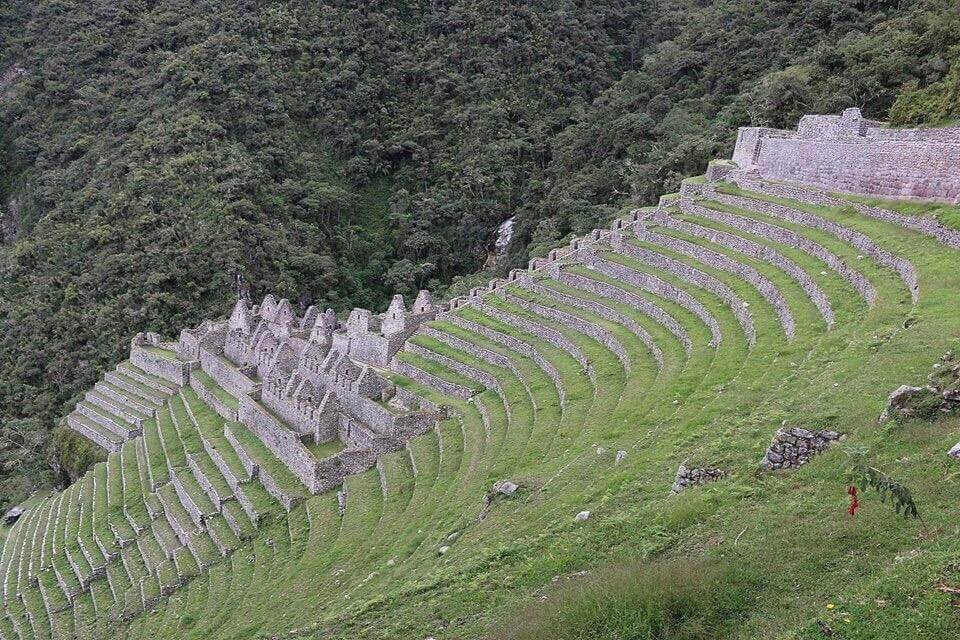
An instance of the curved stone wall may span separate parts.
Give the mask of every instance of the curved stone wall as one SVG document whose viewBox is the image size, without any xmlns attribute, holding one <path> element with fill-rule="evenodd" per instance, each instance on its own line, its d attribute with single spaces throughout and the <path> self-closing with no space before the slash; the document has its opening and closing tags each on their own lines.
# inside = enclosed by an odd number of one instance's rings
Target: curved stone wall
<svg viewBox="0 0 960 640">
<path fill-rule="evenodd" d="M 489 328 L 456 315 L 448 315 L 444 320 L 459 327 L 477 334 L 520 353 L 520 354 L 533 360 L 553 381 L 560 398 L 561 407 L 565 406 L 566 398 L 565 387 L 558 371 L 554 365 L 535 348 L 523 341 L 516 338 Z"/>
<path fill-rule="evenodd" d="M 698 237 L 704 238 L 719 245 L 773 265 L 785 272 L 798 283 L 820 312 L 828 327 L 832 328 L 835 322 L 835 317 L 828 298 L 823 291 L 808 274 L 794 262 L 775 249 L 746 239 L 740 236 L 708 228 L 689 222 L 677 219 L 664 212 L 656 215 L 653 220 L 658 224 Z M 682 201 L 680 210 L 698 215 L 696 205 Z"/>
<path fill-rule="evenodd" d="M 722 339 L 722 334 L 719 324 L 713 315 L 695 298 L 685 291 L 673 286 L 654 276 L 640 271 L 636 271 L 619 263 L 608 260 L 597 258 L 593 266 L 597 271 L 611 277 L 620 279 L 629 284 L 665 298 L 679 305 L 692 312 L 704 322 L 710 330 L 712 337 L 710 344 L 713 348 L 718 346 Z"/>
<path fill-rule="evenodd" d="M 750 346 L 754 346 L 756 342 L 756 332 L 752 316 L 746 303 L 726 284 L 700 270 L 665 255 L 624 242 L 619 244 L 619 248 L 615 246 L 614 250 L 633 259 L 675 276 L 696 287 L 711 292 L 722 300 L 731 310 L 741 326 Z"/>
<path fill-rule="evenodd" d="M 517 281 L 517 285 L 543 297 L 553 299 L 560 303 L 590 311 L 598 316 L 626 327 L 643 342 L 655 359 L 659 370 L 663 368 L 663 352 L 646 330 L 628 316 L 612 308 L 592 300 L 582 298 L 564 293 L 550 287 L 544 286 L 529 278 L 523 278 Z"/>
<path fill-rule="evenodd" d="M 868 236 L 825 218 L 796 209 L 768 201 L 742 197 L 713 192 L 708 196 L 711 200 L 787 221 L 792 223 L 826 232 L 852 246 L 865 255 L 872 257 L 880 264 L 898 273 L 910 292 L 914 303 L 919 299 L 919 281 L 916 269 L 910 261 L 895 255 L 878 247 Z"/>
<path fill-rule="evenodd" d="M 681 239 L 653 232 L 639 223 L 634 226 L 635 234 L 641 241 L 688 256 L 721 271 L 733 274 L 752 285 L 773 308 L 788 339 L 793 340 L 795 333 L 795 322 L 788 305 L 779 288 L 754 268 L 720 253 Z"/>
<path fill-rule="evenodd" d="M 592 365 L 577 345 L 570 341 L 560 332 L 486 304 L 481 301 L 479 305 L 480 311 L 504 323 L 508 324 L 533 335 L 542 340 L 566 352 L 574 358 L 587 373 L 594 385 L 596 384 L 596 373 Z"/>
<path fill-rule="evenodd" d="M 657 305 L 642 297 L 609 283 L 572 273 L 567 270 L 560 270 L 557 277 L 561 283 L 605 297 L 634 308 L 645 314 L 662 326 L 679 340 L 685 352 L 689 356 L 692 349 L 692 341 L 683 325 Z"/>
<path fill-rule="evenodd" d="M 511 406 L 497 377 L 484 371 L 479 370 L 464 363 L 420 346 L 407 340 L 403 347 L 403 350 L 420 356 L 438 363 L 469 379 L 474 380 L 488 388 L 494 390 L 501 399 L 504 405 L 508 420 L 512 422 Z"/>
<path fill-rule="evenodd" d="M 605 329 L 575 315 L 567 313 L 561 310 L 543 305 L 513 294 L 505 290 L 499 290 L 498 295 L 513 304 L 533 314 L 561 324 L 570 329 L 591 337 L 614 353 L 626 371 L 630 372 L 632 365 L 629 356 L 621 343 Z"/>
<path fill-rule="evenodd" d="M 435 376 L 401 360 L 393 359 L 390 364 L 392 370 L 425 386 L 446 395 L 464 400 L 469 398 L 474 395 L 473 390 Z"/>
<path fill-rule="evenodd" d="M 871 307 L 875 302 L 877 293 L 872 283 L 861 273 L 851 267 L 835 254 L 822 246 L 792 231 L 776 225 L 694 204 L 685 205 L 684 210 L 746 232 L 794 248 L 820 260 L 850 283 Z"/>
<path fill-rule="evenodd" d="M 745 189 L 769 196 L 793 200 L 803 203 L 838 208 L 854 208 L 861 214 L 933 237 L 943 244 L 956 249 L 960 249 L 960 231 L 948 228 L 931 218 L 904 215 L 881 208 L 841 199 L 830 195 L 820 190 L 807 188 L 797 185 L 762 180 L 758 176 L 742 172 L 737 172 L 729 176 L 730 181 Z"/>
</svg>

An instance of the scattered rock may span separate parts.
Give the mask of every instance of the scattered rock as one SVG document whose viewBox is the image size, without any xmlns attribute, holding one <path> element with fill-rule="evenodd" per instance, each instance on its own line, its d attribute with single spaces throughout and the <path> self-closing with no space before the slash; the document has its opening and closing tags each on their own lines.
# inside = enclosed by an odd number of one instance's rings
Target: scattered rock
<svg viewBox="0 0 960 640">
<path fill-rule="evenodd" d="M 675 494 L 679 493 L 688 487 L 712 482 L 720 479 L 727 475 L 725 471 L 716 467 L 708 466 L 688 466 L 688 461 L 685 460 L 678 468 L 674 483 L 671 489 L 671 494 Z"/>
<path fill-rule="evenodd" d="M 597 455 L 602 455 L 606 453 L 606 449 L 603 447 L 597 447 L 596 450 Z"/>
<path fill-rule="evenodd" d="M 823 430 L 812 431 L 798 427 L 792 428 L 781 428 L 777 432 L 761 463 L 761 468 L 766 471 L 771 471 L 799 467 L 808 463 L 812 457 L 826 450 L 833 442 L 841 440 L 846 436 L 835 431 Z"/>
<path fill-rule="evenodd" d="M 585 510 L 578 513 L 575 517 L 575 521 L 579 522 L 583 522 L 589 519 L 591 515 L 590 511 Z"/>
<path fill-rule="evenodd" d="M 21 518 L 25 511 L 22 507 L 16 506 L 11 509 L 3 516 L 3 520 L 6 525 L 11 525 Z"/>
<path fill-rule="evenodd" d="M 890 420 L 917 419 L 931 420 L 941 413 L 949 413 L 960 409 L 960 364 L 952 352 L 947 352 L 933 367 L 928 377 L 928 385 L 922 386 L 901 385 L 888 396 L 888 404 L 878 420 L 881 424 Z"/>
<path fill-rule="evenodd" d="M 346 509 L 346 492 L 342 490 L 337 492 L 338 511 L 341 516 L 345 515 Z"/>
<path fill-rule="evenodd" d="M 518 490 L 519 486 L 513 482 L 508 480 L 501 480 L 493 484 L 493 492 L 506 496 L 511 496 Z"/>
<path fill-rule="evenodd" d="M 627 454 L 627 451 L 623 450 L 619 450 L 616 452 L 615 463 L 616 464 L 620 464 L 625 458 Z"/>
</svg>

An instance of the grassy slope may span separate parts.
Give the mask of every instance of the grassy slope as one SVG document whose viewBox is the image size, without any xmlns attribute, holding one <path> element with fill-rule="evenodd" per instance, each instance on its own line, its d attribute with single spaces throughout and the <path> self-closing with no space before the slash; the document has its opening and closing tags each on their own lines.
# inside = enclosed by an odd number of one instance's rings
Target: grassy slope
<svg viewBox="0 0 960 640">
<path fill-rule="evenodd" d="M 716 351 L 703 346 L 705 328 L 676 306 L 663 303 L 699 340 L 686 366 L 677 345 L 665 350 L 668 365 L 654 379 L 647 365 L 624 377 L 614 356 L 594 341 L 570 332 L 595 364 L 602 383 L 594 394 L 582 392 L 586 378 L 567 355 L 537 344 L 553 360 L 571 390 L 564 416 L 586 417 L 574 424 L 556 414 L 557 393 L 541 379 L 529 386 L 537 405 L 511 372 L 457 357 L 500 377 L 514 420 L 508 421 L 500 397 L 488 390 L 470 404 L 443 399 L 461 415 L 412 443 L 408 455 L 417 460 L 418 476 L 401 454 L 387 461 L 388 493 L 382 496 L 375 471 L 348 480 L 348 514 L 341 520 L 331 495 L 317 496 L 270 525 L 228 561 L 229 571 L 208 573 L 126 629 L 126 638 L 255 638 L 297 630 L 305 637 L 476 637 L 506 626 L 535 628 L 536 615 L 524 610 L 525 620 L 515 618 L 518 604 L 544 594 L 543 611 L 553 612 L 552 577 L 660 556 L 703 557 L 734 566 L 744 582 L 760 586 L 741 600 L 731 637 L 820 638 L 820 620 L 850 638 L 941 638 L 957 634 L 957 620 L 947 595 L 933 588 L 939 579 L 960 581 L 949 569 L 959 553 L 957 466 L 943 454 L 958 438 L 960 420 L 878 427 L 876 421 L 888 391 L 902 383 L 919 383 L 935 359 L 960 339 L 955 293 L 960 287 L 959 255 L 916 234 L 842 212 L 811 209 L 868 233 L 885 248 L 910 258 L 921 272 L 921 300 L 915 309 L 896 276 L 866 260 L 856 264 L 879 289 L 878 305 L 869 310 L 845 281 L 802 253 L 781 249 L 810 272 L 831 298 L 839 323 L 830 334 L 793 281 L 761 263 L 753 263 L 781 288 L 797 319 L 797 340 L 788 344 L 758 294 L 724 274 L 712 271 L 750 302 L 760 330 L 757 346 L 748 353 L 733 315 L 713 295 L 690 289 L 718 317 L 726 338 Z M 756 474 L 756 466 L 773 432 L 783 421 L 802 426 L 829 426 L 849 433 L 851 442 L 869 447 L 876 464 L 913 488 L 931 533 L 921 538 L 917 522 L 901 520 L 869 493 L 856 520 L 846 516 L 842 450 L 836 448 L 791 474 Z M 665 496 L 678 462 L 690 456 L 731 469 L 729 479 L 670 498 Z M 520 480 L 525 488 L 513 500 L 497 501 L 483 522 L 475 522 L 484 490 L 503 473 Z M 856 253 L 824 233 L 797 229 L 850 261 Z M 477 401 L 489 409 L 492 431 L 486 434 Z M 573 515 L 584 508 L 594 514 L 586 524 L 573 523 Z M 629 453 L 619 466 L 611 458 L 618 447 Z M 455 353 L 428 341 L 423 344 L 456 358 Z M 496 303 L 498 308 L 522 315 L 513 305 Z M 642 359 L 642 348 L 632 343 L 630 354 Z"/>
</svg>

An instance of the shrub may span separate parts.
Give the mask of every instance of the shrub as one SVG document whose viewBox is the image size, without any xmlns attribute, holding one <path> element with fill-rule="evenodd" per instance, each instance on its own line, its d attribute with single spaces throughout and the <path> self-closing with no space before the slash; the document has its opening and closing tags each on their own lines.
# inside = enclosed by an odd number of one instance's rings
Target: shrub
<svg viewBox="0 0 960 640">
<path fill-rule="evenodd" d="M 105 452 L 85 438 L 67 427 L 59 427 L 54 431 L 52 439 L 55 456 L 59 463 L 59 472 L 65 481 L 68 477 L 70 482 L 74 482 L 96 463 L 105 459 Z"/>
<path fill-rule="evenodd" d="M 492 636 L 501 640 L 583 640 L 588 639 L 645 640 L 712 640 L 722 638 L 733 631 L 751 606 L 761 583 L 758 576 L 727 561 L 722 562 L 701 559 L 679 558 L 610 567 L 598 570 L 594 575 L 562 589 L 547 602 L 525 608 Z"/>
<path fill-rule="evenodd" d="M 950 71 L 943 80 L 922 88 L 906 88 L 898 97 L 890 111 L 890 122 L 895 125 L 939 124 L 950 123 L 960 118 L 960 47 L 952 47 L 950 54 L 952 65 Z"/>
</svg>

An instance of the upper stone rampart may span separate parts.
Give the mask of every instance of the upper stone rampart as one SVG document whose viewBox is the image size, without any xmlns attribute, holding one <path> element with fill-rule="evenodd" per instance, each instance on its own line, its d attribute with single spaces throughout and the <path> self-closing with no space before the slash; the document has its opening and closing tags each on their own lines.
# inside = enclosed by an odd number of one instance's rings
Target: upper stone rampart
<svg viewBox="0 0 960 640">
<path fill-rule="evenodd" d="M 814 185 L 834 191 L 885 197 L 926 199 L 955 203 L 960 202 L 960 127 L 928 129 L 891 129 L 883 123 L 863 118 L 859 109 L 851 108 L 838 115 L 808 115 L 801 118 L 796 131 L 756 127 L 744 127 L 739 130 L 733 161 L 742 169 L 757 172 L 761 178 Z"/>
</svg>

